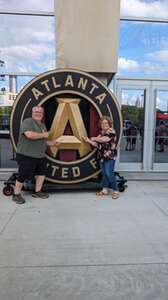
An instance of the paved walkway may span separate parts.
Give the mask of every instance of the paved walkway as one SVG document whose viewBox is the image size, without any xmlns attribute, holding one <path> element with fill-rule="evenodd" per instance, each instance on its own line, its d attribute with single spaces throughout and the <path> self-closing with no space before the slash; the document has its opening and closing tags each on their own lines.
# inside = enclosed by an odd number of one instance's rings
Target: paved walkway
<svg viewBox="0 0 168 300">
<path fill-rule="evenodd" d="M 51 194 L 50 198 L 46 200 L 34 199 L 30 195 L 26 195 L 27 203 L 19 206 L 11 201 L 0 192 L 0 300 L 42 300 L 46 299 L 53 300 L 114 300 L 168 300 L 168 182 L 140 181 L 128 182 L 128 189 L 122 194 L 120 200 L 114 201 L 108 196 L 104 198 L 97 198 L 93 192 L 76 192 Z M 4 185 L 1 181 L 0 188 Z"/>
</svg>

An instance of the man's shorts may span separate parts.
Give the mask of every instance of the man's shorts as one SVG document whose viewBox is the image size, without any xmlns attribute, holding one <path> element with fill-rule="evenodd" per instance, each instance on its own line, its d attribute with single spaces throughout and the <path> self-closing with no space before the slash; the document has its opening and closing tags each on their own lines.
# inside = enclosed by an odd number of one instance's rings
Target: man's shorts
<svg viewBox="0 0 168 300">
<path fill-rule="evenodd" d="M 22 155 L 23 154 L 16 154 L 16 158 L 18 165 L 18 169 L 19 175 L 16 179 L 20 182 L 24 182 L 26 180 L 30 180 L 34 179 L 34 176 L 39 175 L 45 176 L 46 172 L 46 161 L 45 157 L 43 158 L 34 158 Z"/>
</svg>

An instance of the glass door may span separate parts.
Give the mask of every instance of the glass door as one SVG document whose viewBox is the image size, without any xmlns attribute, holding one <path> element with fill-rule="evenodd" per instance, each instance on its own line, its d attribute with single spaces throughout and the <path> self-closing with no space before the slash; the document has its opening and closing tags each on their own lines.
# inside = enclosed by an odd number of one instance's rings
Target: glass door
<svg viewBox="0 0 168 300">
<path fill-rule="evenodd" d="M 153 170 L 162 171 L 168 171 L 168 86 L 166 83 L 162 82 L 153 82 L 154 108 L 155 106 L 154 119 L 154 127 L 153 148 L 153 163 L 152 168 Z"/>
<path fill-rule="evenodd" d="M 146 157 L 147 153 L 147 148 L 146 144 L 148 139 L 148 118 L 146 112 L 146 110 L 149 105 L 149 86 L 148 82 L 132 80 L 117 80 L 117 97 L 119 102 L 120 102 L 123 119 L 123 132 L 120 147 L 119 160 L 119 164 L 118 168 L 121 170 L 132 171 L 139 171 L 147 169 L 146 161 L 147 161 Z"/>
</svg>

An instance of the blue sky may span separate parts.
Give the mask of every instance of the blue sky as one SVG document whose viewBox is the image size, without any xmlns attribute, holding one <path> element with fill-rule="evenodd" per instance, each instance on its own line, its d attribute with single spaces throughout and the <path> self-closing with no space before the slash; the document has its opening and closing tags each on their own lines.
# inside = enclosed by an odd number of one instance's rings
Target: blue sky
<svg viewBox="0 0 168 300">
<path fill-rule="evenodd" d="M 149 76 L 154 76 L 158 77 L 162 76 L 167 76 L 168 72 L 168 24 L 164 23 L 130 22 L 125 22 L 121 22 L 120 38 L 119 61 L 119 74 L 126 75 Z"/>
<path fill-rule="evenodd" d="M 0 15 L 0 58 L 6 61 L 4 71 L 41 72 L 55 67 L 55 52 L 54 47 L 55 43 L 54 24 L 54 17 L 30 17 L 4 15 Z M 126 76 L 138 76 L 143 77 L 147 76 L 168 78 L 168 23 L 161 24 L 159 23 L 153 23 L 130 22 L 122 21 L 120 27 L 120 38 L 119 55 L 118 74 Z M 158 17 L 168 19 L 168 0 L 121 0 L 121 16 L 133 16 Z M 32 10 L 34 11 L 41 10 L 53 12 L 54 0 L 22 0 L 19 4 L 19 10 Z M 0 10 L 14 10 L 18 5 L 18 0 L 0 0 Z"/>
</svg>

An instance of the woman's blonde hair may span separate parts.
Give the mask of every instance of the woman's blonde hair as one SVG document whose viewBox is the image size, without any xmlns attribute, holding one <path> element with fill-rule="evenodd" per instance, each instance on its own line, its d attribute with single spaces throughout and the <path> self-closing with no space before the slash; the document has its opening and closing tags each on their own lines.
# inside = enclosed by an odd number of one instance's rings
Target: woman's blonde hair
<svg viewBox="0 0 168 300">
<path fill-rule="evenodd" d="M 113 123 L 112 119 L 108 116 L 103 116 L 99 119 L 98 126 L 100 129 L 101 127 L 101 125 L 104 120 L 107 120 L 110 128 L 113 127 Z"/>
</svg>

